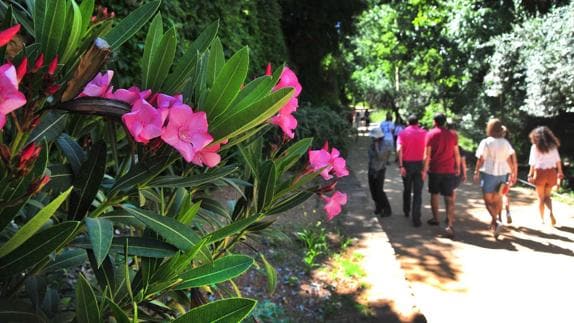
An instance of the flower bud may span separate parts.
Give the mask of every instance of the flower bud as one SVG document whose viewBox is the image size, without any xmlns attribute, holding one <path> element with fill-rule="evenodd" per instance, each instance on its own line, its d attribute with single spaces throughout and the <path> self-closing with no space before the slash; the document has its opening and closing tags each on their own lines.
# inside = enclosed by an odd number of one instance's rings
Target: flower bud
<svg viewBox="0 0 574 323">
<path fill-rule="evenodd" d="M 20 64 L 17 68 L 17 79 L 19 83 L 23 78 L 25 75 L 27 71 L 27 68 L 28 60 L 26 56 L 25 55 Z"/>
<path fill-rule="evenodd" d="M 58 64 L 58 56 L 57 54 L 51 62 L 48 68 L 48 74 L 53 76 L 57 68 Z"/>
<path fill-rule="evenodd" d="M 49 182 L 51 178 L 50 177 L 46 175 L 47 176 L 43 176 L 41 179 L 37 180 L 30 185 L 27 192 L 30 196 L 31 195 L 35 194 L 41 191 L 45 185 Z"/>
<path fill-rule="evenodd" d="M 39 57 L 36 60 L 33 67 L 32 72 L 37 72 L 44 64 L 44 55 L 42 52 Z"/>
</svg>

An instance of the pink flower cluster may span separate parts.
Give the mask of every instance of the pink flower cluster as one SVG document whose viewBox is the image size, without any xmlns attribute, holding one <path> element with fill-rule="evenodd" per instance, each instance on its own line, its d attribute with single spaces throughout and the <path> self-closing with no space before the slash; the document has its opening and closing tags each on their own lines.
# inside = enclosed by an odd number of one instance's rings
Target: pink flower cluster
<svg viewBox="0 0 574 323">
<path fill-rule="evenodd" d="M 213 167 L 220 163 L 221 158 L 217 152 L 221 145 L 209 145 L 214 139 L 208 132 L 207 115 L 203 112 L 194 112 L 190 106 L 184 103 L 182 95 L 170 96 L 162 93 L 152 94 L 150 90 L 141 91 L 138 87 L 134 86 L 128 89 L 119 89 L 114 91 L 110 84 L 113 77 L 113 71 L 109 70 L 96 76 L 93 80 L 89 82 L 79 96 L 95 96 L 124 101 L 132 106 L 131 112 L 124 114 L 121 119 L 135 141 L 146 144 L 151 140 L 158 137 L 178 151 L 187 162 L 202 166 Z"/>
<path fill-rule="evenodd" d="M 26 104 L 27 100 L 23 93 L 19 91 L 19 83 L 20 79 L 15 67 L 10 62 L 0 66 L 0 129 L 2 129 L 6 122 L 6 116 L 10 113 Z M 20 28 L 20 25 L 16 25 L 0 32 L 0 46 L 6 45 L 18 32 Z"/>
<path fill-rule="evenodd" d="M 284 67 L 279 80 L 273 90 L 276 91 L 282 88 L 289 87 L 293 88 L 295 92 L 288 102 L 281 108 L 278 114 L 269 120 L 270 123 L 279 126 L 287 137 L 293 139 L 295 135 L 294 130 L 297 126 L 297 120 L 292 114 L 297 110 L 298 104 L 298 97 L 302 89 L 297 77 L 293 71 L 287 67 Z M 270 65 L 267 66 L 266 75 L 270 75 L 272 74 Z"/>
<path fill-rule="evenodd" d="M 308 154 L 309 158 L 309 169 L 315 172 L 319 172 L 323 179 L 328 180 L 332 179 L 333 175 L 338 178 L 349 175 L 349 172 L 346 166 L 346 160 L 340 157 L 340 153 L 336 148 L 332 148 L 330 152 L 328 143 L 325 143 L 324 147 L 319 150 L 309 150 Z M 326 211 L 328 220 L 330 220 L 341 212 L 341 206 L 347 204 L 347 194 L 337 191 L 330 197 L 321 195 L 326 203 L 323 209 Z"/>
</svg>

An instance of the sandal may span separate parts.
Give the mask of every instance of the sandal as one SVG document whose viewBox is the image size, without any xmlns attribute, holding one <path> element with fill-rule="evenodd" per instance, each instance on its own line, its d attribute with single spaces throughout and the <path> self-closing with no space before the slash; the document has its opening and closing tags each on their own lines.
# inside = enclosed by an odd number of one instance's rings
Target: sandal
<svg viewBox="0 0 574 323">
<path fill-rule="evenodd" d="M 429 223 L 427 224 L 434 226 L 439 225 L 439 223 L 436 219 L 432 218 L 426 222 Z"/>
</svg>

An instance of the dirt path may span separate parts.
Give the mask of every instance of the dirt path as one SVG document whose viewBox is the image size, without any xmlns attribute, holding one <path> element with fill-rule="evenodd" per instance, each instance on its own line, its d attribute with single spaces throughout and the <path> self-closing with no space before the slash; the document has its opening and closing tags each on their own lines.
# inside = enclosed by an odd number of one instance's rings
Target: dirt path
<svg viewBox="0 0 574 323">
<path fill-rule="evenodd" d="M 383 309 L 379 322 L 413 321 L 419 311 L 432 323 L 465 322 L 567 322 L 574 316 L 574 308 L 571 304 L 571 297 L 574 290 L 574 208 L 555 202 L 558 225 L 554 227 L 540 223 L 535 206 L 533 191 L 523 188 L 512 188 L 511 193 L 511 206 L 514 222 L 506 227 L 497 242 L 488 230 L 489 217 L 484 207 L 479 187 L 471 183 L 465 183 L 458 190 L 456 213 L 456 239 L 452 240 L 441 236 L 444 227 L 430 227 L 425 221 L 431 217 L 428 192 L 423 194 L 423 226 L 416 229 L 402 213 L 402 182 L 395 164 L 388 167 L 385 188 L 393 208 L 393 216 L 383 219 L 372 216 L 373 204 L 368 193 L 366 152 L 369 138 L 360 136 L 347 159 L 353 175 L 340 186 L 349 193 L 351 199 L 342 223 L 348 229 L 354 231 L 360 240 L 357 251 L 365 255 L 363 265 L 367 273 L 368 298 L 371 305 Z"/>
</svg>

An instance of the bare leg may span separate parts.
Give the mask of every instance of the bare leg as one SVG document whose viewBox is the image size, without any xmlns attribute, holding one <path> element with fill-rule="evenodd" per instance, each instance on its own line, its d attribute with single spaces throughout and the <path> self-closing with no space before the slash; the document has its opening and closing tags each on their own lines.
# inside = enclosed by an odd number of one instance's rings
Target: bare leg
<svg viewBox="0 0 574 323">
<path fill-rule="evenodd" d="M 538 201 L 539 214 L 542 222 L 544 223 L 544 207 L 546 198 L 545 187 L 544 185 L 536 185 L 536 190 Z"/>
<path fill-rule="evenodd" d="M 446 196 L 444 197 L 448 222 L 448 227 L 453 227 L 455 219 L 455 196 L 454 194 L 451 196 Z"/>
<path fill-rule="evenodd" d="M 439 194 L 431 194 L 431 207 L 432 213 L 434 220 L 438 221 L 439 219 L 438 215 L 439 211 L 439 208 L 440 198 Z"/>
<path fill-rule="evenodd" d="M 551 193 L 552 187 L 550 186 L 546 186 L 545 189 L 545 196 L 544 203 L 548 209 L 549 209 L 550 213 L 551 224 L 554 225 L 556 224 L 556 220 L 553 213 L 552 201 L 551 197 Z"/>
</svg>

